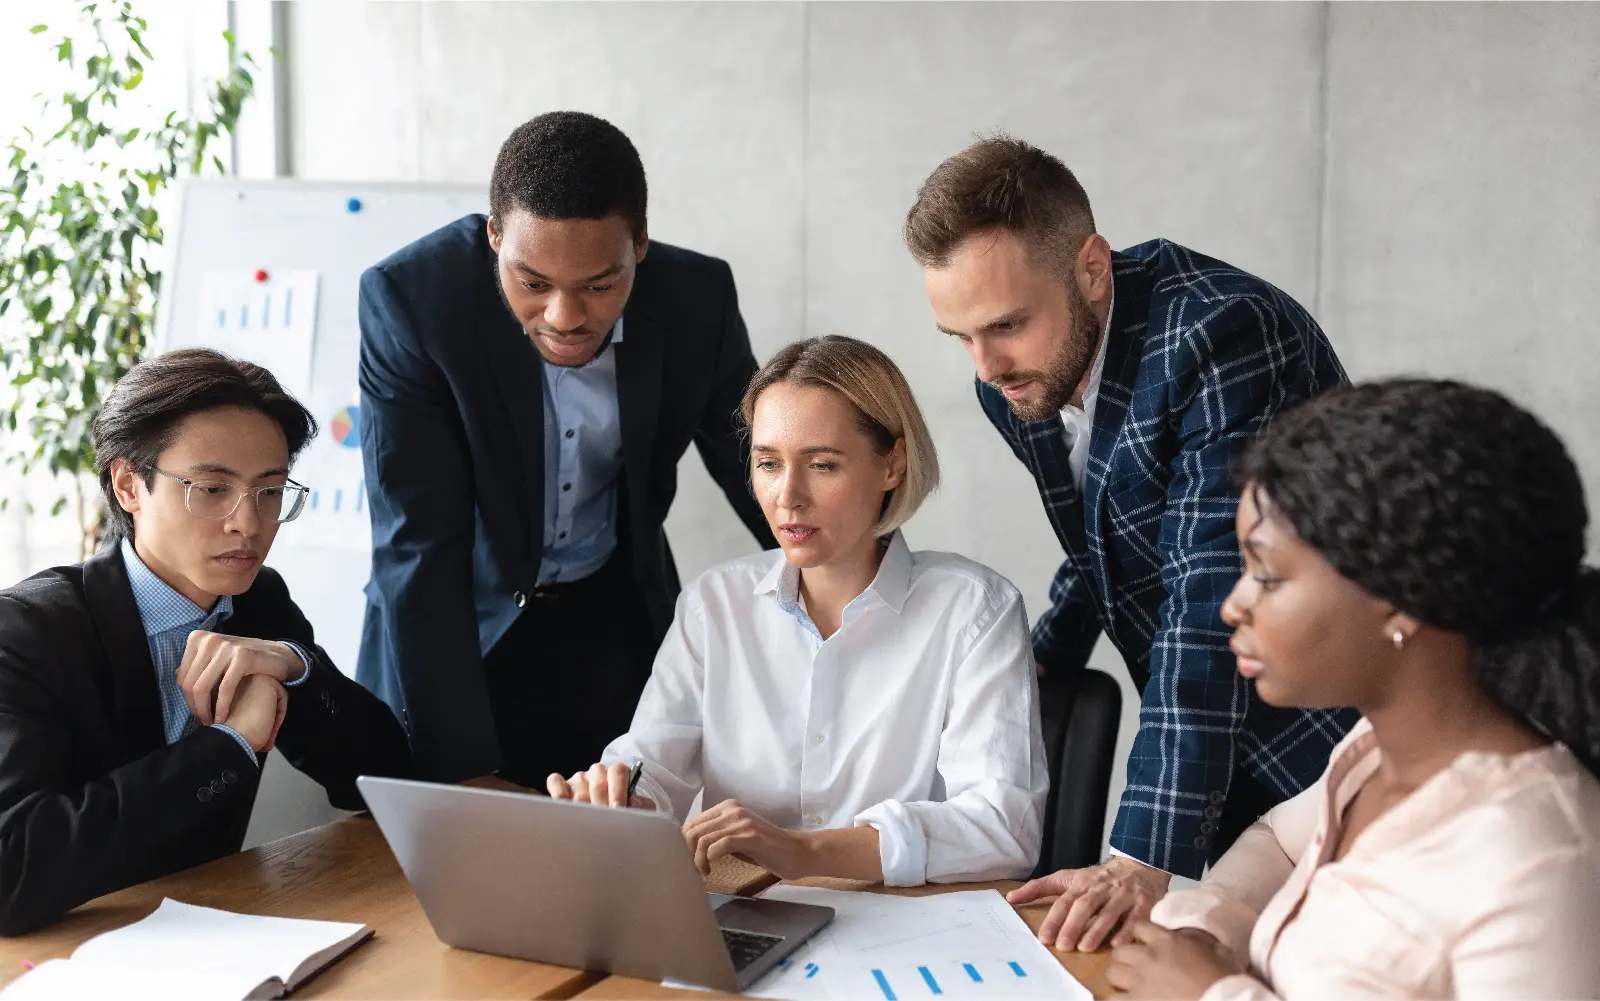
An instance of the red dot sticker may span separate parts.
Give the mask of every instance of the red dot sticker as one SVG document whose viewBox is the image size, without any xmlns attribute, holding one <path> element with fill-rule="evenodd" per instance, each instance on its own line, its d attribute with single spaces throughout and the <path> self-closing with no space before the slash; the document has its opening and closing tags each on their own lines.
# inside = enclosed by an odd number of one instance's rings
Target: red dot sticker
<svg viewBox="0 0 1600 1001">
<path fill-rule="evenodd" d="M 254 279 L 257 283 L 263 283 L 267 281 L 269 276 L 267 271 L 263 269 L 256 269 L 253 275 Z"/>
</svg>

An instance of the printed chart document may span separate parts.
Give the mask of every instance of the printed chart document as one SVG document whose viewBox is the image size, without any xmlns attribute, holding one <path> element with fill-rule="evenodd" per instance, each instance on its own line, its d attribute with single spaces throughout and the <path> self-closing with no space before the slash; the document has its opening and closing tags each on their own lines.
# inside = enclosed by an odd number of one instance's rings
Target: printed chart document
<svg viewBox="0 0 1600 1001">
<path fill-rule="evenodd" d="M 5 1001 L 70 998 L 115 998 L 121 1001 L 234 1001 L 280 998 L 372 936 L 370 927 L 356 924 L 255 916 L 189 905 L 166 898 L 154 913 L 142 920 L 81 943 L 69 960 L 49 960 L 16 980 L 0 996 Z"/>
<path fill-rule="evenodd" d="M 923 897 L 903 897 L 867 892 L 847 892 L 796 886 L 776 886 L 764 897 L 832 907 L 835 920 L 745 993 L 752 996 L 807 1001 L 811 999 L 870 999 L 874 1001 L 927 1001 L 932 998 L 1051 999 L 1091 1001 L 1092 996 L 1037 939 L 1015 910 L 994 890 L 955 892 Z"/>
</svg>

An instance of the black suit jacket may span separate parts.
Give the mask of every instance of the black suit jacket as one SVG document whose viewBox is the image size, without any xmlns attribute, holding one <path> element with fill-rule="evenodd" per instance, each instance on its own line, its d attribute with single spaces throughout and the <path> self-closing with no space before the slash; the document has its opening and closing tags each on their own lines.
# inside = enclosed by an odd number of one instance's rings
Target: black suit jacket
<svg viewBox="0 0 1600 1001">
<path fill-rule="evenodd" d="M 0 593 L 0 935 L 17 935 L 49 922 L 91 898 L 240 850 L 257 791 L 260 768 L 228 733 L 202 726 L 170 746 L 165 743 L 160 696 L 145 633 L 119 549 L 114 545 L 82 564 L 50 569 Z M 310 655 L 310 677 L 289 689 L 289 704 L 276 745 L 291 763 L 323 785 L 333 806 L 362 809 L 354 781 L 359 774 L 406 775 L 411 771 L 408 747 L 398 723 L 380 700 L 340 673 L 314 641 L 312 629 L 274 570 L 263 569 L 250 590 L 234 598 L 234 612 L 217 630 L 235 635 L 294 642 Z"/>
<path fill-rule="evenodd" d="M 422 776 L 455 781 L 498 769 L 501 762 L 482 658 L 509 628 L 536 582 L 543 553 L 544 441 L 541 357 L 500 298 L 484 215 L 469 215 L 423 238 L 365 272 L 360 283 L 360 431 L 375 549 L 357 678 L 386 701 L 403 720 Z M 748 486 L 746 452 L 735 425 L 735 411 L 756 365 L 726 262 L 653 241 L 625 308 L 625 337 L 615 347 L 624 469 L 619 482 L 618 537 L 649 612 L 649 622 L 618 622 L 617 628 L 647 630 L 653 648 L 670 624 L 679 583 L 663 524 L 676 492 L 677 463 L 692 441 L 736 512 L 765 547 L 776 545 Z"/>
</svg>

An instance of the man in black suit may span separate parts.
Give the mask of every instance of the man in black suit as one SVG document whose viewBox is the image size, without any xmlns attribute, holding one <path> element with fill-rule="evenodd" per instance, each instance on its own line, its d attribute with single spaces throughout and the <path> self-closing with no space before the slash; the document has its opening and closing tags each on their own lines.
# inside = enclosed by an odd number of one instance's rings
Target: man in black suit
<svg viewBox="0 0 1600 1001">
<path fill-rule="evenodd" d="M 591 115 L 557 111 L 516 128 L 499 153 L 492 175 L 489 216 L 470 215 L 411 244 L 364 273 L 360 287 L 362 443 L 373 530 L 373 563 L 358 674 L 403 720 L 421 775 L 452 781 L 494 771 L 511 781 L 542 787 L 547 774 L 585 768 L 627 727 L 672 614 L 679 581 L 662 525 L 675 495 L 677 463 L 692 441 L 741 520 L 765 547 L 776 545 L 748 488 L 746 454 L 733 421 L 742 392 L 756 367 L 727 263 L 647 239 L 645 175 L 636 149 L 617 128 Z"/>
<path fill-rule="evenodd" d="M 281 524 L 297 516 L 306 492 L 287 478 L 290 461 L 316 431 L 314 419 L 264 369 L 203 349 L 171 352 L 133 368 L 106 400 L 92 430 L 97 463 L 112 529 L 104 551 L 80 564 L 45 571 L 0 593 L 0 935 L 22 934 L 94 897 L 238 851 L 246 832 L 266 751 L 276 745 L 293 765 L 322 784 L 335 807 L 361 809 L 354 779 L 360 774 L 405 775 L 412 769 L 404 734 L 386 706 L 332 665 L 277 573 L 261 566 Z"/>
</svg>

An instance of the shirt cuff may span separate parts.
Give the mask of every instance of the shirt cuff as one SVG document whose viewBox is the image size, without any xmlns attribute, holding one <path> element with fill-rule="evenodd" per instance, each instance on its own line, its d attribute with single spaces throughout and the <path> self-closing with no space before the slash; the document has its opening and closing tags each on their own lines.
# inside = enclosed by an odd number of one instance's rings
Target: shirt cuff
<svg viewBox="0 0 1600 1001">
<path fill-rule="evenodd" d="M 259 769 L 259 761 L 257 757 L 257 753 L 248 740 L 235 730 L 223 724 L 209 724 L 213 728 L 225 732 L 233 738 L 247 753 L 252 763 Z"/>
<path fill-rule="evenodd" d="M 920 886 L 926 882 L 927 864 L 927 839 L 920 820 L 903 804 L 890 800 L 871 807 L 854 818 L 854 827 L 871 826 L 879 832 L 879 849 L 884 885 L 889 886 Z"/>
<path fill-rule="evenodd" d="M 284 682 L 284 687 L 292 687 L 302 684 L 310 675 L 310 659 L 306 652 L 296 644 L 288 641 L 280 641 L 286 646 L 295 652 L 299 657 L 303 666 L 303 670 L 296 678 Z"/>
<path fill-rule="evenodd" d="M 1108 845 L 1109 857 L 1115 857 L 1128 858 L 1148 867 L 1163 871 L 1160 867 L 1154 866 L 1147 862 L 1119 849 L 1114 846 Z"/>
</svg>

